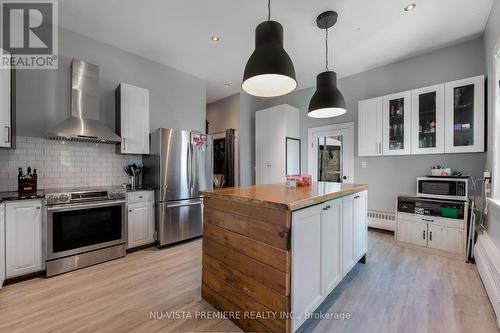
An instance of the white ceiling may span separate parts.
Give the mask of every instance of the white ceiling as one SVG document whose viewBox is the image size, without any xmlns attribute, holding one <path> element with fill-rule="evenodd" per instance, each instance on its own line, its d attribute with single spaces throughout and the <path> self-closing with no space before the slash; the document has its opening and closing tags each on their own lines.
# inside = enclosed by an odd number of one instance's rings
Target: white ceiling
<svg viewBox="0 0 500 333">
<path fill-rule="evenodd" d="M 254 28 L 267 18 L 267 1 L 262 0 L 65 0 L 60 2 L 60 23 L 63 27 L 206 80 L 207 84 L 207 102 L 212 102 L 240 91 L 241 80 L 245 64 L 254 47 Z M 339 14 L 338 22 L 331 32 L 329 41 L 331 46 L 330 68 L 338 72 L 339 77 L 344 77 L 479 35 L 483 32 L 493 0 L 273 0 L 271 17 L 281 23 L 285 30 L 285 48 L 294 62 L 300 89 L 314 85 L 316 74 L 324 70 L 324 33 L 315 26 L 315 17 L 325 10 L 336 10 Z M 418 5 L 412 12 L 404 12 L 403 8 L 412 1 Z M 211 41 L 211 35 L 218 35 L 222 40 L 217 43 Z M 223 86 L 227 82 L 231 84 L 230 88 Z"/>
</svg>

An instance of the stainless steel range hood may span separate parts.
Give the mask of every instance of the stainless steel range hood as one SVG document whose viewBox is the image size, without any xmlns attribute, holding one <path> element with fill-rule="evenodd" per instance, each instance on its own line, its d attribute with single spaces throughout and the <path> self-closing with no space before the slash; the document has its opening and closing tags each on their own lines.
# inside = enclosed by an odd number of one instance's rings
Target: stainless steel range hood
<svg viewBox="0 0 500 333">
<path fill-rule="evenodd" d="M 47 132 L 47 138 L 55 140 L 61 140 L 100 143 L 116 144 L 121 142 L 121 138 L 110 129 L 99 121 L 99 117 L 98 66 L 79 60 L 73 58 L 71 67 L 72 73 L 71 79 L 72 83 L 71 96 L 71 111 L 70 118 L 62 122 Z"/>
</svg>

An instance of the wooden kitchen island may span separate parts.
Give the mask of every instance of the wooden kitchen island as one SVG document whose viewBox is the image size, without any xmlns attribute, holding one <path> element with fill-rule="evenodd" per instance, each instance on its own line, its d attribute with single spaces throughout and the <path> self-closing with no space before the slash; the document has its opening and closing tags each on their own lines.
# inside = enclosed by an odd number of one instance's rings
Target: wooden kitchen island
<svg viewBox="0 0 500 333">
<path fill-rule="evenodd" d="M 367 249 L 367 226 L 366 219 L 367 185 L 329 183 L 314 183 L 306 187 L 288 188 L 283 184 L 258 185 L 202 191 L 204 198 L 203 258 L 202 281 L 202 297 L 219 310 L 225 311 L 228 318 L 245 331 L 294 332 L 325 299 L 358 261 L 364 262 Z"/>
</svg>

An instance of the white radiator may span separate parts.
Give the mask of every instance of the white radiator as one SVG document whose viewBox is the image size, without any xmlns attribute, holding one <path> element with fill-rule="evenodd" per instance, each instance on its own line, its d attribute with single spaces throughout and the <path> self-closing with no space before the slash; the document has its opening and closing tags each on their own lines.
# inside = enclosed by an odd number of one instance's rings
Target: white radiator
<svg viewBox="0 0 500 333">
<path fill-rule="evenodd" d="M 382 211 L 372 210 L 368 210 L 368 226 L 372 228 L 382 229 L 384 230 L 395 231 L 396 217 L 395 213 Z"/>
<path fill-rule="evenodd" d="M 500 326 L 500 250 L 495 245 L 487 233 L 485 232 L 478 237 L 475 247 L 475 259 L 478 270 L 496 315 L 499 328 Z"/>
</svg>

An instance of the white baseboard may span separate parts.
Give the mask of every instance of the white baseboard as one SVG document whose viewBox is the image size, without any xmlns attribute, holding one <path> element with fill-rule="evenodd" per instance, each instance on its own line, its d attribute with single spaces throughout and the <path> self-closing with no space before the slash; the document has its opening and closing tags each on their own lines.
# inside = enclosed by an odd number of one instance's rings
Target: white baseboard
<svg viewBox="0 0 500 333">
<path fill-rule="evenodd" d="M 495 245 L 487 233 L 485 232 L 479 236 L 475 246 L 475 255 L 476 265 L 480 275 L 497 318 L 497 323 L 500 328 L 500 250 Z"/>
</svg>

